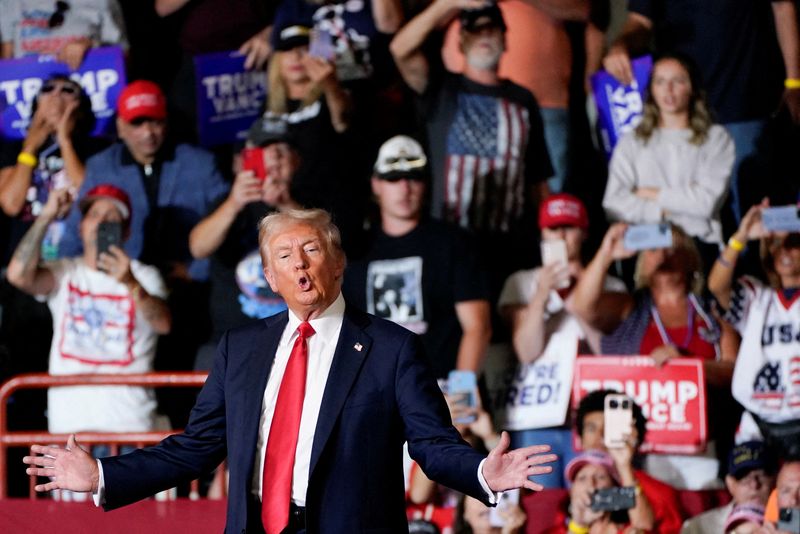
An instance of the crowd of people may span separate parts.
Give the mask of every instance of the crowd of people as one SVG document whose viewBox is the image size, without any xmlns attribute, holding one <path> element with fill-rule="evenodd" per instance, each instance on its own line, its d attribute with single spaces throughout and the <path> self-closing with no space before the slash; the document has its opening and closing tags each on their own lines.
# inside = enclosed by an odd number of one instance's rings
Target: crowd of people
<svg viewBox="0 0 800 534">
<path fill-rule="evenodd" d="M 45 369 L 53 374 L 121 373 L 212 368 L 216 347 L 227 331 L 287 309 L 264 275 L 257 223 L 267 214 L 301 208 L 325 208 L 339 227 L 347 262 L 341 286 L 346 303 L 415 331 L 446 395 L 457 430 L 474 447 L 491 450 L 509 428 L 512 448 L 546 443 L 559 457 L 552 472 L 535 478 L 547 488 L 569 488 L 550 532 L 581 534 L 608 532 L 784 532 L 783 510 L 800 515 L 800 183 L 794 162 L 800 141 L 800 38 L 796 0 L 710 2 L 577 0 L 347 0 L 158 0 L 148 7 L 115 1 L 0 0 L 0 36 L 3 59 L 51 53 L 75 71 L 93 46 L 118 45 L 126 52 L 133 76 L 116 103 L 116 137 L 93 137 L 92 103 L 80 83 L 61 73 L 41 81 L 23 140 L 0 139 L 0 240 L 4 273 L 0 289 L 0 378 Z M 534 380 L 537 366 L 560 365 L 569 378 L 577 355 L 650 356 L 659 369 L 680 357 L 701 360 L 708 397 L 709 440 L 705 451 L 690 455 L 639 453 L 647 425 L 637 404 L 624 446 L 609 448 L 603 440 L 604 389 L 571 401 L 567 391 L 559 408 L 532 418 L 530 409 L 505 403 L 498 391 Z M 184 397 L 159 397 L 144 387 L 73 387 L 49 391 L 47 402 L 17 394 L 9 407 L 12 425 L 22 428 L 44 420 L 52 433 L 153 430 L 161 424 L 158 411 L 182 427 L 190 406 Z M 263 73 L 267 94 L 264 108 L 242 142 L 202 148 L 198 144 L 193 55 L 227 49 L 246 54 L 245 68 Z M 523 532 L 529 517 L 514 503 L 490 517 L 482 502 L 457 495 L 412 466 L 407 469 L 407 504 L 417 532 Z M 633 82 L 632 57 L 654 56 L 639 123 L 620 138 L 607 160 L 593 115 L 592 75 L 602 68 L 623 83 Z M 689 519 L 681 508 L 676 491 L 728 488 L 730 504 Z M 147 31 L 142 22 L 175 29 L 172 55 L 151 56 L 136 44 Z M 623 512 L 596 510 L 591 495 L 612 488 L 635 488 Z M 466 407 L 446 387 L 453 371 L 472 373 L 479 401 Z M 639 249 L 629 245 L 628 230 L 654 224 L 669 241 Z M 769 225 L 771 207 L 796 207 L 786 230 Z"/>
</svg>

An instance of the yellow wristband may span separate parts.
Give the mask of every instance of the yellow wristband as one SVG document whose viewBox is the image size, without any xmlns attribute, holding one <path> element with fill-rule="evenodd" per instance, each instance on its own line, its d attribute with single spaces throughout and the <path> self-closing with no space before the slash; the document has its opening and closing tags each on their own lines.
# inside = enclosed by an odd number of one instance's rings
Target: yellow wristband
<svg viewBox="0 0 800 534">
<path fill-rule="evenodd" d="M 32 168 L 36 167 L 38 163 L 38 158 L 35 156 L 27 152 L 20 152 L 17 158 L 17 162 L 24 165 L 28 166 Z"/>
<path fill-rule="evenodd" d="M 728 240 L 727 244 L 730 248 L 737 252 L 740 252 L 744 250 L 745 246 L 745 244 L 738 240 L 733 237 L 732 237 Z"/>
<path fill-rule="evenodd" d="M 574 520 L 570 520 L 568 525 L 568 529 L 569 533 L 574 534 L 588 534 L 590 529 L 586 527 L 576 524 Z"/>
<path fill-rule="evenodd" d="M 800 89 L 800 79 L 796 78 L 786 78 L 784 84 L 785 88 L 790 89 Z"/>
</svg>

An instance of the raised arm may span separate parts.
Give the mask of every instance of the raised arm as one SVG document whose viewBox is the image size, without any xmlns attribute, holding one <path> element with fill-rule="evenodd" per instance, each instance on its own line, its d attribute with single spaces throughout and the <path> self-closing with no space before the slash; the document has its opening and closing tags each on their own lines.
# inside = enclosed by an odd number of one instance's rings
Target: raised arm
<svg viewBox="0 0 800 534">
<path fill-rule="evenodd" d="M 549 265 L 543 267 L 540 271 L 535 289 L 528 303 L 524 305 L 518 304 L 503 307 L 501 311 L 508 319 L 511 325 L 512 341 L 517 357 L 522 364 L 531 363 L 540 357 L 546 345 L 547 340 L 545 334 L 545 310 L 550 293 L 557 285 L 558 281 L 568 276 L 568 266 Z"/>
<path fill-rule="evenodd" d="M 766 199 L 759 205 L 752 206 L 742 219 L 740 226 L 727 242 L 726 247 L 715 262 L 709 274 L 708 288 L 725 311 L 729 308 L 733 283 L 733 277 L 736 264 L 743 249 L 750 240 L 760 238 L 766 235 L 761 219 L 761 210 L 769 205 Z"/>
<path fill-rule="evenodd" d="M 312 81 L 321 87 L 329 110 L 332 126 L 337 133 L 344 133 L 349 128 L 353 103 L 349 93 L 342 87 L 337 78 L 334 65 L 325 59 L 311 55 L 307 55 L 302 59 Z"/>
<path fill-rule="evenodd" d="M 248 203 L 260 201 L 262 194 L 262 185 L 260 180 L 254 176 L 252 171 L 242 171 L 237 174 L 228 197 L 210 214 L 197 223 L 190 233 L 189 238 L 189 250 L 194 258 L 199 259 L 208 257 L 215 253 L 224 241 L 231 226 L 240 212 Z"/>
<path fill-rule="evenodd" d="M 404 19 L 402 3 L 400 0 L 371 0 L 372 13 L 375 26 L 378 31 L 385 34 L 393 34 L 398 31 Z"/>
<path fill-rule="evenodd" d="M 456 313 L 462 332 L 456 363 L 457 369 L 474 371 L 477 375 L 481 371 L 491 337 L 490 303 L 485 300 L 469 300 L 455 303 Z"/>
<path fill-rule="evenodd" d="M 628 226 L 622 223 L 618 223 L 611 226 L 607 232 L 598 251 L 583 273 L 575 287 L 568 301 L 568 309 L 582 320 L 591 326 L 605 332 L 610 331 L 624 319 L 633 307 L 633 299 L 630 295 L 623 293 L 608 293 L 603 291 L 604 281 L 609 268 L 615 260 L 631 257 L 636 253 L 623 249 L 623 235 Z"/>
<path fill-rule="evenodd" d="M 10 172 L 0 184 L 0 207 L 6 215 L 13 217 L 18 215 L 25 204 L 25 200 L 32 178 L 35 169 L 38 164 L 38 156 L 41 149 L 53 131 L 40 107 L 32 119 L 29 127 L 17 162 Z"/>
<path fill-rule="evenodd" d="M 400 73 L 408 86 L 417 93 L 421 94 L 426 90 L 429 79 L 429 63 L 421 49 L 422 45 L 434 29 L 448 22 L 462 9 L 478 9 L 485 5 L 484 0 L 436 0 L 399 30 L 390 44 L 390 50 L 394 58 Z"/>
<path fill-rule="evenodd" d="M 800 81 L 800 38 L 798 30 L 797 10 L 793 0 L 785 0 L 772 3 L 776 31 L 786 70 L 786 78 L 794 81 L 794 87 L 786 87 L 784 94 L 784 100 L 795 123 L 800 123 L 800 89 L 797 85 Z"/>
<path fill-rule="evenodd" d="M 606 71 L 623 83 L 627 85 L 633 81 L 633 77 L 630 56 L 646 48 L 653 25 L 652 21 L 646 16 L 633 12 L 629 12 L 620 34 L 610 47 L 603 60 L 603 65 Z"/>
<path fill-rule="evenodd" d="M 70 208 L 72 200 L 68 191 L 64 190 L 55 190 L 50 193 L 49 198 L 38 217 L 19 243 L 9 263 L 6 276 L 9 282 L 20 290 L 33 295 L 46 295 L 53 291 L 55 284 L 55 279 L 51 270 L 40 265 L 42 242 L 50 223 L 57 218 L 65 215 Z"/>
</svg>

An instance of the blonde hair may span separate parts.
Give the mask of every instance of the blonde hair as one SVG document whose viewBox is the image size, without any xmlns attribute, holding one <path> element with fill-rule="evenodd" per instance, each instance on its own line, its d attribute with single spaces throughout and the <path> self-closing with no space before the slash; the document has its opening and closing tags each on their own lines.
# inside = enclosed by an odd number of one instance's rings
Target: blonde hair
<svg viewBox="0 0 800 534">
<path fill-rule="evenodd" d="M 267 69 L 267 82 L 268 86 L 267 105 L 267 111 L 278 114 L 288 113 L 288 98 L 285 83 L 281 71 L 281 62 L 283 57 L 288 51 L 275 51 L 269 61 Z M 316 102 L 322 94 L 322 89 L 317 83 L 311 87 L 308 93 L 301 101 L 301 106 L 304 107 Z"/>
<path fill-rule="evenodd" d="M 333 222 L 329 213 L 322 209 L 291 209 L 282 211 L 277 211 L 266 216 L 259 222 L 259 244 L 265 268 L 269 260 L 269 250 L 267 246 L 271 239 L 287 227 L 295 225 L 307 225 L 317 229 L 322 238 L 326 252 L 336 259 L 344 263 L 346 259 L 342 246 L 340 230 Z"/>
<path fill-rule="evenodd" d="M 668 54 L 660 57 L 654 64 L 648 85 L 646 98 L 643 107 L 642 119 L 635 129 L 635 136 L 646 144 L 659 126 L 660 120 L 660 112 L 652 95 L 652 88 L 656 66 L 663 61 L 672 60 L 678 62 L 688 74 L 692 91 L 690 96 L 689 107 L 689 128 L 692 132 L 689 142 L 696 145 L 702 145 L 708 138 L 708 133 L 713 124 L 712 116 L 707 104 L 705 92 L 700 88 L 700 78 L 694 65 L 689 59 L 677 54 Z"/>
<path fill-rule="evenodd" d="M 702 260 L 698 249 L 693 239 L 683 229 L 676 225 L 670 223 L 670 227 L 672 231 L 672 249 L 685 251 L 688 260 L 682 264 L 684 267 L 683 272 L 686 291 L 698 295 L 702 294 L 705 281 L 702 272 Z M 636 289 L 649 288 L 651 283 L 651 278 L 652 272 L 648 274 L 644 272 L 644 255 L 640 252 L 637 257 L 634 275 L 634 281 Z"/>
</svg>

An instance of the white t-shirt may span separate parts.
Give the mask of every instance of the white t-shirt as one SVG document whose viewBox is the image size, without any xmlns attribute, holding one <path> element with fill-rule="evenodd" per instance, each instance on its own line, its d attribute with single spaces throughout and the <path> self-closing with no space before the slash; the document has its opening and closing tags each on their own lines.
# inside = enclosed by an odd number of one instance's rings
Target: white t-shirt
<svg viewBox="0 0 800 534">
<path fill-rule="evenodd" d="M 158 335 L 137 308 L 127 287 L 104 273 L 87 267 L 81 258 L 69 258 L 47 264 L 55 279 L 55 289 L 46 298 L 53 317 L 53 336 L 48 370 L 52 375 L 133 373 L 151 372 Z M 140 387 L 116 386 L 78 386 L 53 388 L 48 391 L 48 409 L 49 431 L 55 433 L 83 431 L 145 431 L 153 429 L 156 403 L 152 390 Z M 131 260 L 131 271 L 142 287 L 152 296 L 166 298 L 166 287 L 156 268 Z"/>
<path fill-rule="evenodd" d="M 538 279 L 541 271 L 541 267 L 533 269 L 516 271 L 506 280 L 498 302 L 498 307 L 517 305 L 527 305 L 538 287 Z M 551 291 L 545 307 L 545 320 L 564 310 L 564 301 L 556 291 Z M 608 292 L 627 292 L 625 284 L 620 280 L 614 277 L 606 276 L 603 289 Z"/>
</svg>

